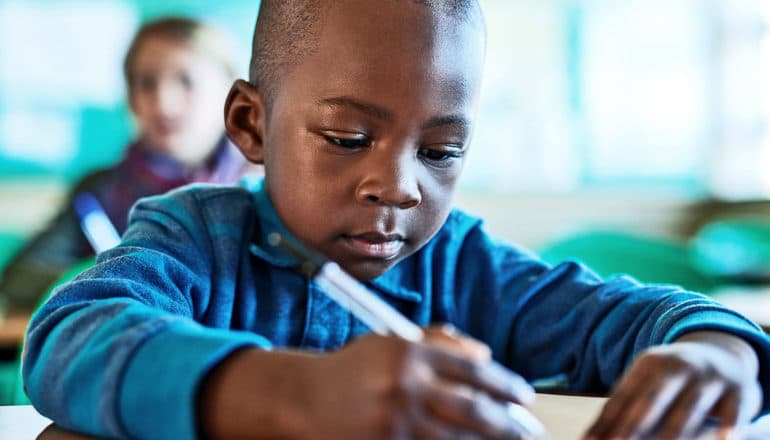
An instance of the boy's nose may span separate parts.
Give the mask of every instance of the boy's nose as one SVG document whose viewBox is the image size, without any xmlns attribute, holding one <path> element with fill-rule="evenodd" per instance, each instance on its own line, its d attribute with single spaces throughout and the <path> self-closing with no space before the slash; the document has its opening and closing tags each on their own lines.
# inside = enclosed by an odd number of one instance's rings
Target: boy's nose
<svg viewBox="0 0 770 440">
<path fill-rule="evenodd" d="M 184 99 L 182 91 L 175 87 L 166 84 L 158 87 L 155 94 L 155 102 L 157 111 L 162 115 L 168 117 L 176 115 L 180 111 L 184 104 Z"/>
<path fill-rule="evenodd" d="M 401 209 L 407 209 L 418 206 L 421 202 L 422 198 L 416 176 L 410 165 L 402 165 L 394 168 L 381 163 L 369 172 L 359 184 L 356 190 L 356 197 L 359 202 L 366 204 L 378 204 L 397 207 Z"/>
</svg>

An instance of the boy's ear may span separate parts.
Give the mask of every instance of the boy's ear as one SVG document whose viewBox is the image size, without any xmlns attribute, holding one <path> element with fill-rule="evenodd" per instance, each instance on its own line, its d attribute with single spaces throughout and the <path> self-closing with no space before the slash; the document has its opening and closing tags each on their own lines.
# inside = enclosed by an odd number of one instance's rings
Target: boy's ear
<svg viewBox="0 0 770 440">
<path fill-rule="evenodd" d="M 230 90 L 225 103 L 225 127 L 228 135 L 250 162 L 263 164 L 263 142 L 265 134 L 265 108 L 261 97 L 256 89 L 250 84 L 243 80 L 236 80 Z"/>
</svg>

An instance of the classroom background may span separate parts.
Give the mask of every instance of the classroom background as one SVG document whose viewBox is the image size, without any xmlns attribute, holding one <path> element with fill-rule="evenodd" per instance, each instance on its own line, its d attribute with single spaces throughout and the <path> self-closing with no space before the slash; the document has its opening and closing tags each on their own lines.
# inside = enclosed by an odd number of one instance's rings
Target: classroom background
<svg viewBox="0 0 770 440">
<path fill-rule="evenodd" d="M 770 91 L 765 80 L 770 74 L 770 2 L 763 0 L 481 0 L 489 26 L 488 59 L 479 119 L 457 202 L 460 206 L 487 219 L 491 232 L 542 253 L 554 261 L 573 256 L 586 260 L 603 273 L 630 273 L 646 281 L 672 281 L 705 291 L 722 282 L 723 257 L 739 275 L 746 276 L 746 261 L 752 264 L 751 280 L 768 278 L 763 264 L 770 268 L 770 209 Z M 141 21 L 173 13 L 203 18 L 230 32 L 239 51 L 244 75 L 258 1 L 155 0 L 0 0 L 0 264 L 52 216 L 67 186 L 89 171 L 115 162 L 133 133 L 120 66 L 129 41 Z M 706 228 L 717 225 L 716 237 Z"/>
</svg>

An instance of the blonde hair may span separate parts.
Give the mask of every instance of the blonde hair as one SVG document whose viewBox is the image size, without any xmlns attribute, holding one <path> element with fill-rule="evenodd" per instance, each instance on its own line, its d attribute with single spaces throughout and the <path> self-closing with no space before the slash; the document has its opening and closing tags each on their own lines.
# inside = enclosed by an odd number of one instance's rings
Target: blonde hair
<svg viewBox="0 0 770 440">
<path fill-rule="evenodd" d="M 228 37 L 219 30 L 212 26 L 190 18 L 180 17 L 164 17 L 144 24 L 138 31 L 131 42 L 123 63 L 123 71 L 127 86 L 131 91 L 133 80 L 133 70 L 137 53 L 145 41 L 152 38 L 166 38 L 190 46 L 195 50 L 201 52 L 211 59 L 220 64 L 226 73 L 233 78 L 237 78 L 237 72 L 233 47 Z"/>
</svg>

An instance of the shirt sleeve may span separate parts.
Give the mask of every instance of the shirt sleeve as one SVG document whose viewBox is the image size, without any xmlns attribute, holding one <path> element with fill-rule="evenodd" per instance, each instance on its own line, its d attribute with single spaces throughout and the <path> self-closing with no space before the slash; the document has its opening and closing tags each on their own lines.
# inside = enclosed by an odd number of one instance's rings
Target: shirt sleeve
<svg viewBox="0 0 770 440">
<path fill-rule="evenodd" d="M 270 348 L 266 338 L 250 333 L 204 327 L 194 320 L 205 312 L 211 290 L 213 249 L 205 221 L 192 196 L 145 199 L 133 209 L 131 223 L 120 245 L 98 257 L 96 266 L 56 291 L 31 322 L 23 364 L 23 376 L 27 393 L 38 410 L 61 426 L 94 435 L 115 438 L 196 439 L 196 410 L 198 385 L 211 368 L 235 350 L 247 346 Z"/>
<path fill-rule="evenodd" d="M 478 226 L 469 231 L 462 245 L 457 264 L 461 275 L 456 277 L 455 309 L 459 320 L 475 336 L 490 343 L 496 358 L 537 385 L 589 392 L 606 392 L 638 354 L 648 347 L 671 342 L 688 332 L 707 330 L 723 331 L 744 338 L 754 347 L 760 360 L 760 381 L 766 396 L 770 396 L 770 342 L 761 329 L 746 318 L 703 295 L 667 285 L 643 285 L 628 277 L 620 277 L 604 280 L 578 262 L 566 262 L 553 268 L 526 252 L 495 242 Z M 765 398 L 763 412 L 770 412 L 770 399 Z"/>
</svg>

